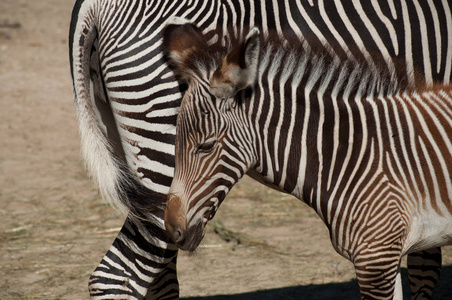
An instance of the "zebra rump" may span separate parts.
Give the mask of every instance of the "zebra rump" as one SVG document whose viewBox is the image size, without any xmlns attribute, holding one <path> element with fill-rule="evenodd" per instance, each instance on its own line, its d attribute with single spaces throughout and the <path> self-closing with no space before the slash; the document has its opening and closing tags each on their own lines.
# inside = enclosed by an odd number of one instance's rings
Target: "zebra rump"
<svg viewBox="0 0 452 300">
<path fill-rule="evenodd" d="M 130 213 L 139 217 L 144 211 L 151 211 L 157 208 L 161 209 L 165 199 L 164 195 L 147 188 L 140 181 L 136 174 L 132 172 L 127 164 L 113 116 L 105 94 L 105 88 L 101 74 L 98 51 L 98 35 L 93 19 L 81 24 L 75 22 L 76 16 L 80 11 L 82 2 L 77 2 L 79 6 L 74 7 L 70 31 L 71 31 L 69 45 L 74 45 L 73 39 L 80 40 L 79 47 L 69 47 L 70 57 L 75 58 L 70 60 L 76 109 L 80 133 L 82 154 L 87 168 L 92 178 L 98 187 L 103 199 L 107 200 L 111 206 L 125 214 Z M 82 30 L 76 26 L 83 26 Z M 78 32 L 82 36 L 77 36 Z"/>
</svg>

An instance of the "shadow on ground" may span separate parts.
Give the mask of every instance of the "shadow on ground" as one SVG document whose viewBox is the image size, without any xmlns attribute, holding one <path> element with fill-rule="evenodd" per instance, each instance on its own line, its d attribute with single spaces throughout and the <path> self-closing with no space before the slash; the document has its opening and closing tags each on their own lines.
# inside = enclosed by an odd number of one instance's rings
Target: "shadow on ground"
<svg viewBox="0 0 452 300">
<path fill-rule="evenodd" d="M 284 300 L 289 300 L 293 299 L 302 300 L 333 300 L 342 299 L 359 300 L 358 285 L 356 280 L 347 282 L 316 285 L 297 286 L 257 291 L 239 294 L 198 297 L 181 298 L 181 300 Z M 444 266 L 442 270 L 441 278 L 433 297 L 434 300 L 452 299 L 452 266 Z M 410 299 L 410 289 L 408 279 L 407 270 L 403 267 L 402 272 L 404 296 L 406 300 Z"/>
</svg>

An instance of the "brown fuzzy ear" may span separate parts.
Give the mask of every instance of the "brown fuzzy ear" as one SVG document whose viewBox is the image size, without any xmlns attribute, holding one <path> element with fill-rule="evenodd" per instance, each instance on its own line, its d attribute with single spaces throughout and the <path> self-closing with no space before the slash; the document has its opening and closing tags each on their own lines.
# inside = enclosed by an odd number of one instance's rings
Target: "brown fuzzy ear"
<svg viewBox="0 0 452 300">
<path fill-rule="evenodd" d="M 207 49 L 208 46 L 202 33 L 201 29 L 184 19 L 178 18 L 174 18 L 163 30 L 163 41 L 162 46 L 164 53 L 167 58 L 170 65 L 176 74 L 188 80 L 190 76 L 189 62 L 195 52 L 201 49 Z"/>
<path fill-rule="evenodd" d="M 230 51 L 225 57 L 216 70 L 212 75 L 210 79 L 210 91 L 216 98 L 227 99 L 234 97 L 237 92 L 250 86 L 254 85 L 257 77 L 257 73 L 260 50 L 260 44 L 259 29 L 255 27 L 247 34 L 244 42 Z"/>
</svg>

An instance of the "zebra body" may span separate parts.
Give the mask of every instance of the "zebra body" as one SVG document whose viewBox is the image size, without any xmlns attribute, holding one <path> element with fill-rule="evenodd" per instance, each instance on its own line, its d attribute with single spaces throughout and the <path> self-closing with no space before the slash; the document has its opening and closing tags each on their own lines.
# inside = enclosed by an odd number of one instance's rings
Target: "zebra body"
<svg viewBox="0 0 452 300">
<path fill-rule="evenodd" d="M 163 208 L 158 205 L 159 199 L 168 192 L 174 169 L 174 140 L 176 117 L 184 89 L 175 78 L 161 52 L 161 32 L 167 19 L 176 15 L 196 22 L 207 32 L 214 28 L 223 28 L 223 33 L 211 38 L 210 43 L 226 44 L 228 40 L 221 37 L 240 35 L 243 29 L 257 25 L 286 34 L 288 38 L 310 36 L 317 42 L 331 48 L 334 55 L 345 56 L 352 60 L 366 60 L 371 66 L 381 62 L 390 70 L 397 70 L 406 75 L 410 84 L 421 82 L 431 84 L 435 81 L 449 82 L 451 77 L 451 8 L 447 0 L 428 1 L 391 0 L 386 3 L 375 1 L 366 6 L 357 1 L 261 1 L 247 0 L 215 1 L 113 0 L 77 0 L 73 10 L 69 40 L 70 63 L 84 158 L 90 171 L 104 198 L 121 210 L 131 212 L 117 238 L 90 279 L 90 293 L 93 298 L 119 297 L 133 299 L 151 298 L 156 299 L 178 298 L 178 291 L 175 265 L 177 249 L 169 238 L 159 234 L 164 229 L 162 221 Z M 423 270 L 426 255 L 420 255 L 413 262 L 412 270 Z M 409 61 L 403 69 L 395 68 L 399 59 Z M 154 205 L 156 218 L 143 211 Z M 229 24 L 237 25 L 237 30 L 227 33 Z M 154 222 L 144 222 L 139 219 L 150 219 Z M 413 291 L 422 286 L 415 283 Z M 439 275 L 440 262 L 435 273 Z M 150 268 L 136 267 L 145 265 Z"/>
<path fill-rule="evenodd" d="M 363 299 L 392 299 L 401 257 L 412 252 L 452 244 L 452 180 L 449 171 L 452 167 L 452 87 L 447 85 L 412 90 L 401 84 L 393 73 L 371 67 L 366 62 L 358 63 L 329 56 L 328 52 L 304 50 L 295 42 L 287 43 L 277 38 L 260 38 L 258 28 L 253 28 L 242 42 L 233 41 L 226 47 L 208 47 L 206 39 L 197 27 L 190 23 L 181 25 L 169 25 L 164 33 L 164 46 L 177 73 L 190 83 L 178 116 L 176 142 L 176 169 L 165 212 L 165 227 L 180 249 L 192 251 L 200 244 L 205 224 L 211 219 L 234 184 L 246 173 L 297 197 L 313 208 L 328 227 L 332 244 L 338 253 L 353 262 Z M 185 35 L 187 42 L 180 42 Z"/>
</svg>

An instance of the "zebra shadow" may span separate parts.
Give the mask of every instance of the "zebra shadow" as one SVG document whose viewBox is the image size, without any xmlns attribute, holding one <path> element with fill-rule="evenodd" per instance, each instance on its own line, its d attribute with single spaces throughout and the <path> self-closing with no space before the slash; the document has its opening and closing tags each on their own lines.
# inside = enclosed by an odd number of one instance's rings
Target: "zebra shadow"
<svg viewBox="0 0 452 300">
<path fill-rule="evenodd" d="M 334 300 L 341 299 L 360 300 L 358 284 L 356 280 L 346 282 L 312 285 L 296 286 L 256 291 L 238 294 L 181 298 L 181 300 L 284 300 L 298 299 L 305 300 Z M 434 300 L 452 299 L 452 266 L 443 266 L 440 280 L 434 293 Z M 404 296 L 404 300 L 411 299 L 407 272 L 407 268 L 402 268 L 402 276 Z"/>
</svg>

